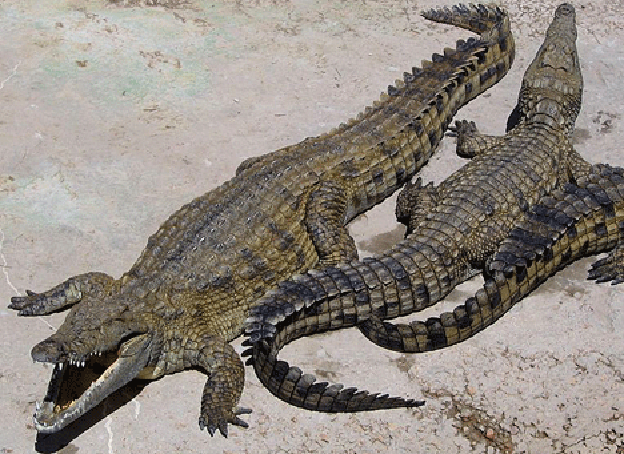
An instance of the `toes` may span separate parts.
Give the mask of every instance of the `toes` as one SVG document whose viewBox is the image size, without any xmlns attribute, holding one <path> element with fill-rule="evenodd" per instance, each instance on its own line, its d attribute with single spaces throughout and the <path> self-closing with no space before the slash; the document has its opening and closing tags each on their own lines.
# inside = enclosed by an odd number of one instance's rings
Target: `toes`
<svg viewBox="0 0 624 454">
<path fill-rule="evenodd" d="M 26 290 L 27 296 L 17 296 L 11 298 L 11 302 L 8 306 L 9 309 L 18 310 L 20 311 L 20 315 L 29 315 L 30 309 L 36 306 L 38 302 L 40 295 L 29 290 Z"/>
<path fill-rule="evenodd" d="M 226 438 L 228 437 L 228 431 L 227 422 L 223 421 L 219 423 L 219 430 L 222 435 Z"/>
<path fill-rule="evenodd" d="M 207 425 L 203 417 L 200 417 L 199 422 L 200 431 L 206 429 L 211 436 L 215 436 L 214 435 L 216 431 L 216 425 L 209 423 Z"/>
<path fill-rule="evenodd" d="M 237 415 L 249 414 L 253 411 L 250 408 L 238 407 L 232 411 L 231 411 L 229 415 L 219 415 L 213 414 L 207 417 L 202 416 L 199 420 L 199 425 L 201 430 L 206 429 L 211 436 L 213 437 L 217 430 L 226 438 L 228 437 L 228 423 L 243 428 L 248 428 L 248 423 L 239 418 Z"/>
<path fill-rule="evenodd" d="M 8 306 L 9 309 L 13 309 L 18 310 L 24 308 L 28 300 L 28 297 L 16 296 L 18 297 L 13 297 L 11 298 L 11 302 Z"/>
<path fill-rule="evenodd" d="M 252 413 L 252 409 L 244 407 L 237 407 L 234 412 L 235 415 L 251 414 Z"/>
<path fill-rule="evenodd" d="M 619 265 L 612 260 L 610 256 L 606 258 L 599 260 L 593 264 L 588 274 L 588 279 L 594 280 L 598 283 L 611 282 L 612 285 L 616 285 L 622 283 L 624 280 L 624 273 Z"/>
</svg>

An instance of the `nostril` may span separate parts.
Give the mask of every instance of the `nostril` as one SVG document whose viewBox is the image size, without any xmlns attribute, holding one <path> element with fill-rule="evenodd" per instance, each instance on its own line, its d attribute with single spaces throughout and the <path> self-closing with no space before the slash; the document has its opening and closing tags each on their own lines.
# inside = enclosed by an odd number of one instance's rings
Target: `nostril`
<svg viewBox="0 0 624 454">
<path fill-rule="evenodd" d="M 38 362 L 56 362 L 60 359 L 61 347 L 57 342 L 52 339 L 48 338 L 34 346 L 31 352 L 32 360 Z"/>
</svg>

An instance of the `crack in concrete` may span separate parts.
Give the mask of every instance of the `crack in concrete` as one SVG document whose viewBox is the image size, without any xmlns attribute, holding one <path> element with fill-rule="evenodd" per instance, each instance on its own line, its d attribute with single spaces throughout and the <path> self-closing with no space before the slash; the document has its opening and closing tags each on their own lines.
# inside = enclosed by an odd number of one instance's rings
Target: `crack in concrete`
<svg viewBox="0 0 624 454">
<path fill-rule="evenodd" d="M 107 431 L 108 435 L 108 450 L 109 454 L 113 454 L 114 453 L 113 448 L 113 444 L 112 446 L 113 440 L 112 421 L 111 415 L 106 418 L 105 425 L 105 427 Z"/>
<path fill-rule="evenodd" d="M 2 270 L 8 285 L 13 291 L 17 296 L 22 296 L 17 289 L 12 283 L 9 277 L 9 274 L 7 270 L 8 266 L 8 263 L 2 251 L 5 237 L 4 233 L 0 228 L 0 257 Z"/>
<path fill-rule="evenodd" d="M 17 69 L 21 64 L 21 59 L 14 67 L 11 73 L 7 78 L 0 82 L 0 89 L 3 89 L 6 82 L 7 82 L 16 75 Z"/>
</svg>

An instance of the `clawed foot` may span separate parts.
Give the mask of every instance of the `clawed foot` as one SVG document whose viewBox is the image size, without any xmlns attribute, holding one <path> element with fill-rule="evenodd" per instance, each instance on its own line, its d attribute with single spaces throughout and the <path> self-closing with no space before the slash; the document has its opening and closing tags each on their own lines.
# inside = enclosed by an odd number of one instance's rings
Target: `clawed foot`
<svg viewBox="0 0 624 454">
<path fill-rule="evenodd" d="M 248 423 L 239 418 L 238 415 L 249 414 L 253 411 L 252 410 L 244 407 L 236 407 L 233 411 L 231 410 L 227 412 L 219 409 L 212 409 L 205 415 L 200 416 L 199 425 L 201 430 L 206 429 L 213 437 L 217 429 L 227 439 L 228 433 L 228 423 L 241 427 L 246 428 L 248 427 Z"/>
<path fill-rule="evenodd" d="M 474 121 L 461 120 L 455 122 L 455 126 L 450 126 L 449 131 L 457 138 L 456 147 L 456 154 L 463 158 L 472 158 L 482 152 L 485 147 L 478 139 L 483 136 L 480 134 Z"/>
<path fill-rule="evenodd" d="M 19 315 L 42 315 L 61 310 L 80 301 L 84 296 L 98 297 L 102 297 L 109 291 L 114 279 L 106 274 L 99 272 L 90 272 L 72 277 L 52 288 L 42 293 L 36 293 L 29 290 L 26 291 L 26 296 L 13 297 L 8 308 L 12 309 L 19 310 Z"/>
<path fill-rule="evenodd" d="M 26 296 L 19 296 L 11 298 L 11 302 L 8 306 L 9 309 L 19 310 L 19 315 L 31 315 L 35 314 L 41 310 L 44 306 L 44 302 L 45 298 L 44 294 L 40 293 L 36 293 L 26 289 Z"/>
<path fill-rule="evenodd" d="M 449 136 L 468 135 L 472 135 L 478 133 L 478 130 L 474 121 L 459 120 L 456 121 L 454 126 L 449 126 L 448 129 L 450 133 Z"/>
</svg>

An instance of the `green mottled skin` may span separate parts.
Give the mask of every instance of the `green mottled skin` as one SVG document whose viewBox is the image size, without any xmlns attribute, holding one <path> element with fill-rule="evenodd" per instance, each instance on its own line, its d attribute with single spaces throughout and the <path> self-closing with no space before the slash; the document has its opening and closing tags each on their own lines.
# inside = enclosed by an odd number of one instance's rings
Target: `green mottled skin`
<svg viewBox="0 0 624 454">
<path fill-rule="evenodd" d="M 60 329 L 31 350 L 34 361 L 54 363 L 55 367 L 46 398 L 38 406 L 34 421 L 39 432 L 57 432 L 135 377 L 155 378 L 191 367 L 203 369 L 208 375 L 202 398 L 199 425 L 213 434 L 218 429 L 226 436 L 228 423 L 247 426 L 238 416 L 250 410 L 237 408 L 244 384 L 244 364 L 228 342 L 241 334 L 248 311 L 268 289 L 285 279 L 310 268 L 357 258 L 355 247 L 344 226 L 352 219 L 386 198 L 406 182 L 428 161 L 457 109 L 500 80 L 509 69 L 515 53 L 507 15 L 496 7 L 464 7 L 452 13 L 447 10 L 431 11 L 424 16 L 479 32 L 481 38 L 459 43 L 411 72 L 356 118 L 326 134 L 242 163 L 233 179 L 177 210 L 150 239 L 134 266 L 118 280 L 100 272 L 78 275 L 43 293 L 13 298 L 10 308 L 19 310 L 20 316 L 46 314 L 72 306 Z M 74 369 L 95 370 L 96 363 L 110 367 L 93 383 Z M 380 408 L 417 405 L 411 401 L 384 398 L 375 401 Z M 63 376 L 69 368 L 74 381 L 85 381 L 71 393 Z"/>
<path fill-rule="evenodd" d="M 381 320 L 411 313 L 437 303 L 457 285 L 481 270 L 512 230 L 543 197 L 573 182 L 584 181 L 595 171 L 573 148 L 570 139 L 581 104 L 583 84 L 576 44 L 575 10 L 570 4 L 563 4 L 558 7 L 543 44 L 525 74 L 517 106 L 509 118 L 507 135 L 500 137 L 479 136 L 473 123 L 461 122 L 457 123 L 458 153 L 475 158 L 438 186 L 407 185 L 397 201 L 397 218 L 408 225 L 406 239 L 378 257 L 344 263 L 318 271 L 313 270 L 281 284 L 251 310 L 246 331 L 252 348 L 247 352 L 261 381 L 277 396 L 296 405 L 324 411 L 334 411 L 323 403 L 327 386 L 311 387 L 315 379 L 276 359 L 281 346 L 300 337 L 325 330 L 357 325 L 369 339 L 384 347 L 405 352 L 422 352 L 445 347 L 461 341 L 484 327 L 480 318 L 471 318 L 465 308 L 420 322 L 396 326 Z M 483 308 L 483 320 L 489 316 Z"/>
</svg>

